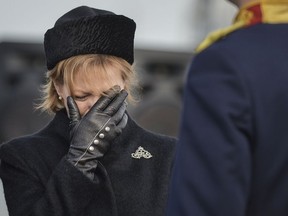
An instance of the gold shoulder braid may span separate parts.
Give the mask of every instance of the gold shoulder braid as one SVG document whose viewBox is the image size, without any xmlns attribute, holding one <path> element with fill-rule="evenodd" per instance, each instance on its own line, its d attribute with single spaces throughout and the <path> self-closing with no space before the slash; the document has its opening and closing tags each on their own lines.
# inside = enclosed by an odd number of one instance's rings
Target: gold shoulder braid
<svg viewBox="0 0 288 216">
<path fill-rule="evenodd" d="M 199 45 L 195 50 L 196 54 L 202 51 L 214 43 L 232 32 L 237 30 L 243 28 L 254 25 L 260 23 L 269 23 L 273 24 L 280 23 L 288 23 L 288 0 L 261 0 L 259 1 L 254 1 L 248 4 L 241 8 L 236 16 L 232 25 L 228 27 L 218 30 L 209 34 Z"/>
</svg>

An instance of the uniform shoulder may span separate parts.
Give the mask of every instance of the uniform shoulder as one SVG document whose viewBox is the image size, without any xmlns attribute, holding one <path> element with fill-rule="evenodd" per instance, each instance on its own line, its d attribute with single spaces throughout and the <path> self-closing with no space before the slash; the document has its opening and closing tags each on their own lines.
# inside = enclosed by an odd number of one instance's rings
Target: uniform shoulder
<svg viewBox="0 0 288 216">
<path fill-rule="evenodd" d="M 251 26 L 244 28 L 242 28 L 228 34 L 217 41 L 206 49 L 203 53 L 206 51 L 209 53 L 213 53 L 217 52 L 223 55 L 229 55 L 233 53 L 241 55 L 252 49 L 256 49 L 263 44 L 271 42 L 271 37 L 275 37 L 275 35 L 279 35 L 279 40 L 286 40 L 285 34 L 286 36 L 288 33 L 288 24 L 259 24 Z"/>
</svg>

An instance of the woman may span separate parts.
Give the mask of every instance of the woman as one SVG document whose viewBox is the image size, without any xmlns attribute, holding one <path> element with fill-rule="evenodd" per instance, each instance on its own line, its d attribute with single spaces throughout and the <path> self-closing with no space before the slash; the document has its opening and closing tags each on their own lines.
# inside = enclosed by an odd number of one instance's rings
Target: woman
<svg viewBox="0 0 288 216">
<path fill-rule="evenodd" d="M 56 21 L 55 26 L 47 31 L 45 35 L 44 44 L 48 71 L 47 75 L 48 81 L 43 90 L 43 102 L 39 107 L 44 110 L 55 112 L 55 117 L 48 125 L 37 133 L 12 140 L 2 146 L 0 150 L 1 166 L 0 173 L 4 187 L 5 196 L 10 216 L 57 216 L 63 215 L 67 216 L 116 215 L 120 216 L 163 215 L 167 196 L 167 191 L 170 175 L 175 139 L 161 135 L 154 134 L 139 127 L 129 116 L 126 110 L 126 99 L 128 92 L 130 96 L 134 73 L 132 69 L 135 25 L 134 21 L 124 16 L 115 14 L 111 12 L 82 6 L 74 9 L 65 14 Z"/>
</svg>

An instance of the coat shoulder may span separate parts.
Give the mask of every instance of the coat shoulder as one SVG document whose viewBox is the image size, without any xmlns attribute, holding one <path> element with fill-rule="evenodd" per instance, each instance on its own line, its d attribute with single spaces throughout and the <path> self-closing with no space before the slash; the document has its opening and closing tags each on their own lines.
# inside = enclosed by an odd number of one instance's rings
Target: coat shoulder
<svg viewBox="0 0 288 216">
<path fill-rule="evenodd" d="M 174 153 L 177 141 L 177 138 L 175 137 L 170 136 L 158 133 L 153 132 L 142 128 L 142 132 L 138 133 L 139 139 L 140 141 L 141 139 L 141 143 L 144 143 L 144 146 L 148 147 L 149 145 L 149 148 L 153 149 L 158 152 L 162 152 L 162 154 L 167 155 L 174 155 Z"/>
</svg>

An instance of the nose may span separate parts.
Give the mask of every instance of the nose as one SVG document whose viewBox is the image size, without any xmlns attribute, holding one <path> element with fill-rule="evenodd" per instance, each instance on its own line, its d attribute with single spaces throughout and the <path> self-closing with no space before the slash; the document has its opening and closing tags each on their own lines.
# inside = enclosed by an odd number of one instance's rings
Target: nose
<svg viewBox="0 0 288 216">
<path fill-rule="evenodd" d="M 90 96 L 88 100 L 85 101 L 85 104 L 83 108 L 83 116 L 87 114 L 92 107 L 98 100 L 100 97 L 96 96 Z"/>
<path fill-rule="evenodd" d="M 94 104 L 98 101 L 99 97 L 100 96 L 90 96 L 88 102 L 88 110 L 86 111 L 89 111 Z"/>
</svg>

